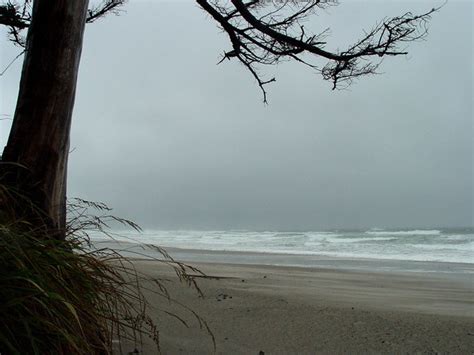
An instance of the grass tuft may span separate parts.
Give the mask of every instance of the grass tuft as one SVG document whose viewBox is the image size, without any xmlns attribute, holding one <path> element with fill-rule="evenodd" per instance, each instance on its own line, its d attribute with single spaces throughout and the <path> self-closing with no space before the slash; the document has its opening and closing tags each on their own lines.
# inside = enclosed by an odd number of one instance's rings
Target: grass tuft
<svg viewBox="0 0 474 355">
<path fill-rule="evenodd" d="M 131 260 L 108 248 L 94 248 L 89 237 L 91 233 L 100 233 L 113 238 L 108 225 L 114 221 L 139 231 L 138 226 L 132 222 L 109 215 L 110 209 L 104 204 L 77 199 L 69 204 L 69 220 L 66 240 L 60 240 L 48 236 L 47 228 L 25 228 L 25 222 L 8 219 L 0 221 L 0 354 L 110 354 L 115 345 L 117 352 L 123 353 L 121 346 L 125 341 L 139 347 L 145 336 L 155 341 L 158 354 L 160 352 L 159 331 L 154 321 L 147 313 L 150 306 L 143 294 L 142 281 L 151 279 L 136 270 Z M 160 252 L 163 258 L 157 260 L 172 266 L 180 279 L 200 291 L 193 278 L 187 275 L 188 269 L 197 272 L 194 268 L 174 261 L 164 250 L 155 246 L 143 246 Z M 152 279 L 156 287 L 153 291 L 172 301 L 161 279 Z M 205 321 L 184 305 L 185 309 L 191 312 L 214 339 Z M 91 209 L 100 211 L 101 216 L 90 213 Z"/>
</svg>

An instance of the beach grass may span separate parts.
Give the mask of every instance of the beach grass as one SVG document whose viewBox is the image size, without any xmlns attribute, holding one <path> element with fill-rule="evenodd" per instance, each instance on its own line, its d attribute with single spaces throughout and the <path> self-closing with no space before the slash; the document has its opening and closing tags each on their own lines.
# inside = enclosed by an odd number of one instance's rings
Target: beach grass
<svg viewBox="0 0 474 355">
<path fill-rule="evenodd" d="M 108 229 L 110 222 L 120 223 L 128 227 L 139 230 L 138 226 L 132 222 L 112 216 L 108 207 L 103 204 L 77 199 L 69 204 L 69 220 L 66 239 L 62 240 L 52 237 L 47 228 L 35 227 L 22 220 L 3 218 L 0 224 L 0 311 L 2 319 L 0 326 L 0 354 L 109 354 L 114 349 L 122 354 L 134 349 L 123 349 L 122 343 L 137 349 L 145 338 L 153 343 L 156 353 L 160 352 L 160 334 L 156 323 L 157 319 L 149 316 L 149 305 L 142 286 L 146 280 L 147 290 L 160 299 L 160 304 L 173 302 L 161 278 L 146 276 L 135 268 L 134 264 L 114 250 L 106 248 L 93 248 L 89 238 L 91 231 L 113 238 Z M 190 285 L 195 285 L 194 280 L 187 275 L 188 266 L 174 261 L 161 247 L 143 245 L 143 248 L 152 248 L 162 256 L 153 260 L 171 267 L 180 280 Z M 200 321 L 204 328 L 206 322 Z"/>
</svg>

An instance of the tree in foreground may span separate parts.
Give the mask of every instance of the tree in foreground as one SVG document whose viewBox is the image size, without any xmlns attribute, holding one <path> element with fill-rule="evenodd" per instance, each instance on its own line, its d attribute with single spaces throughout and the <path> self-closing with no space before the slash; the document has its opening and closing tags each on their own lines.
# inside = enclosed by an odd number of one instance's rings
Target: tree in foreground
<svg viewBox="0 0 474 355">
<path fill-rule="evenodd" d="M 149 335 L 155 336 L 155 330 L 140 308 L 133 314 L 127 313 L 131 296 L 142 305 L 141 292 L 135 293 L 126 287 L 128 275 L 136 279 L 132 269 L 110 269 L 111 260 L 123 266 L 124 260 L 113 252 L 101 250 L 91 254 L 81 241 L 81 233 L 90 226 L 101 230 L 104 226 L 95 218 L 74 229 L 74 223 L 66 224 L 66 193 L 70 127 L 85 24 L 117 11 L 125 0 L 105 0 L 90 7 L 88 0 L 60 1 L 42 0 L 0 1 L 0 24 L 8 27 L 9 39 L 25 51 L 17 103 L 10 135 L 0 163 L 0 264 L 4 272 L 0 278 L 0 293 L 3 322 L 0 328 L 0 352 L 13 353 L 19 349 L 29 353 L 106 353 L 110 350 L 113 333 L 108 326 L 123 325 L 124 319 L 132 322 L 129 328 L 133 331 L 142 323 L 150 327 Z M 198 5 L 213 19 L 229 38 L 230 46 L 221 59 L 238 60 L 256 80 L 266 103 L 267 99 L 266 86 L 276 80 L 259 75 L 259 66 L 276 64 L 284 60 L 293 60 L 321 73 L 323 79 L 332 82 L 333 89 L 348 85 L 356 78 L 375 73 L 383 57 L 406 55 L 405 44 L 426 37 L 427 23 L 435 9 L 416 15 L 409 12 L 397 17 L 384 19 L 363 35 L 360 40 L 343 50 L 333 52 L 326 49 L 327 30 L 311 34 L 303 23 L 318 11 L 337 4 L 336 0 L 247 0 L 195 0 Z M 167 259 L 187 281 L 185 267 Z"/>
</svg>

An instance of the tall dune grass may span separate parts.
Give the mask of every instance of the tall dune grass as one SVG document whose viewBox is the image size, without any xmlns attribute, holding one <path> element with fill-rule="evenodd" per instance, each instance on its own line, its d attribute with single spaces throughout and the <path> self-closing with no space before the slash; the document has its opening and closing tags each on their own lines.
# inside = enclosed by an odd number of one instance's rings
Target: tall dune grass
<svg viewBox="0 0 474 355">
<path fill-rule="evenodd" d="M 160 353 L 159 332 L 154 320 L 147 315 L 149 305 L 143 293 L 143 279 L 151 280 L 134 269 L 132 262 L 113 250 L 105 248 L 99 249 L 93 247 L 89 238 L 91 232 L 104 234 L 113 238 L 108 228 L 110 222 L 117 222 L 139 231 L 138 226 L 129 221 L 111 216 L 106 205 L 75 199 L 69 206 L 69 220 L 66 240 L 59 240 L 50 236 L 46 228 L 34 227 L 24 221 L 11 219 L 11 214 L 3 214 L 0 223 L 0 354 L 110 354 L 115 345 L 117 352 L 131 351 L 120 346 L 126 341 L 138 347 L 145 336 L 155 341 L 157 353 Z M 159 260 L 172 266 L 181 280 L 199 289 L 187 272 L 191 270 L 197 272 L 194 268 L 176 262 L 162 249 L 149 245 L 163 255 Z M 164 300 L 171 300 L 161 279 L 152 279 L 155 287 L 152 291 L 163 296 Z M 197 315 L 193 313 L 204 328 L 210 332 L 205 322 Z M 98 211 L 101 215 L 90 213 L 91 209 Z"/>
</svg>

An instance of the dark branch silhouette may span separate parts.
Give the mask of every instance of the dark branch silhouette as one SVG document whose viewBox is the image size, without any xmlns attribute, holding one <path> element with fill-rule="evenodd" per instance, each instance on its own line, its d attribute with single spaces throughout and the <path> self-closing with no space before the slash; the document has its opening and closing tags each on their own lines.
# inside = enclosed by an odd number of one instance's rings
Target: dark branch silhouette
<svg viewBox="0 0 474 355">
<path fill-rule="evenodd" d="M 8 31 L 9 39 L 16 44 L 22 47 L 25 47 L 25 39 L 21 32 L 29 27 L 31 22 L 31 13 L 33 0 L 24 0 L 21 5 L 18 1 L 8 1 L 4 4 L 0 4 L 0 25 L 4 25 L 8 27 Z M 110 13 L 117 14 L 119 13 L 119 7 L 124 4 L 126 0 L 102 0 L 101 2 L 89 8 L 86 23 L 92 23 Z"/>
<path fill-rule="evenodd" d="M 434 8 L 420 15 L 416 15 L 409 12 L 397 17 L 387 18 L 378 23 L 355 44 L 344 50 L 332 52 L 325 49 L 328 29 L 324 30 L 318 34 L 312 34 L 307 32 L 303 22 L 318 10 L 324 9 L 338 4 L 336 0 L 310 0 L 306 1 L 290 0 L 253 0 L 245 2 L 241 0 L 222 1 L 218 0 L 196 0 L 203 10 L 209 14 L 229 36 L 232 49 L 224 53 L 221 63 L 224 59 L 237 59 L 251 72 L 263 93 L 263 101 L 268 101 L 264 86 L 276 79 L 265 80 L 259 75 L 256 69 L 258 65 L 272 65 L 284 60 L 295 60 L 321 73 L 324 79 L 332 81 L 333 89 L 350 84 L 354 79 L 363 75 L 374 74 L 384 56 L 394 56 L 407 54 L 403 44 L 425 38 L 427 31 L 427 25 L 432 13 L 440 8 Z M 318 65 L 313 61 L 319 58 L 329 60 L 323 65 Z"/>
<path fill-rule="evenodd" d="M 22 30 L 28 28 L 31 21 L 31 0 L 25 0 L 21 7 L 18 3 L 9 1 L 4 4 L 0 4 L 0 25 L 4 25 L 7 26 L 8 30 L 9 39 L 16 44 L 22 47 L 25 47 L 25 40 L 21 34 Z"/>
<path fill-rule="evenodd" d="M 196 0 L 199 6 L 211 16 L 228 35 L 232 48 L 224 53 L 221 62 L 225 59 L 237 59 L 247 68 L 257 82 L 263 94 L 263 100 L 267 103 L 267 96 L 264 86 L 269 83 L 275 81 L 275 78 L 265 79 L 258 72 L 258 65 L 272 65 L 285 60 L 295 60 L 322 74 L 323 79 L 331 81 L 334 89 L 347 86 L 355 79 L 364 75 L 375 74 L 382 57 L 408 54 L 404 44 L 422 39 L 426 36 L 428 22 L 432 14 L 440 8 L 435 8 L 418 15 L 408 12 L 400 16 L 384 19 L 363 35 L 361 39 L 344 50 L 330 51 L 325 49 L 329 28 L 315 34 L 309 33 L 303 23 L 319 10 L 338 5 L 337 0 L 212 0 Z M 0 25 L 8 26 L 10 39 L 24 48 L 25 41 L 21 33 L 31 22 L 31 0 L 24 0 L 21 6 L 18 2 L 8 2 L 0 7 Z M 104 0 L 88 10 L 87 22 L 91 23 L 110 13 L 117 13 L 125 0 Z M 317 59 L 326 59 L 325 64 L 317 63 Z"/>
<path fill-rule="evenodd" d="M 91 23 L 101 18 L 110 13 L 118 15 L 120 12 L 119 7 L 124 4 L 125 0 L 103 0 L 101 3 L 93 7 L 88 10 L 88 16 L 86 20 L 87 23 Z"/>
</svg>

